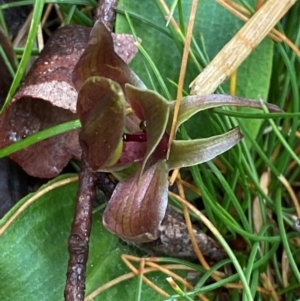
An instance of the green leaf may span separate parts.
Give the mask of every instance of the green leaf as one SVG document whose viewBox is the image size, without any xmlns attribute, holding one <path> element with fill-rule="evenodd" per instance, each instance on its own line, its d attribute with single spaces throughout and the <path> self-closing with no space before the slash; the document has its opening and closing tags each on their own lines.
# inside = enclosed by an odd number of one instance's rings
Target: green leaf
<svg viewBox="0 0 300 301">
<path fill-rule="evenodd" d="M 274 45 L 273 41 L 268 38 L 266 38 L 253 52 L 241 66 L 239 67 L 237 75 L 237 89 L 236 94 L 243 97 L 254 98 L 260 98 L 264 100 L 268 99 L 271 77 L 272 70 L 273 54 Z M 249 129 L 253 138 L 256 137 L 262 124 L 263 120 L 255 119 L 241 119 L 240 121 L 243 125 Z M 254 113 L 255 111 L 250 108 L 239 108 L 239 111 L 249 113 Z M 276 102 L 276 99 L 273 100 Z"/>
<path fill-rule="evenodd" d="M 125 99 L 121 87 L 115 82 L 109 79 L 102 77 L 90 77 L 83 85 L 79 92 L 78 97 L 77 110 L 82 126 L 82 130 L 80 133 L 80 142 L 82 147 L 86 153 L 88 162 L 93 170 L 98 170 L 103 167 L 112 165 L 118 161 L 122 151 L 122 136 L 125 125 Z"/>
<path fill-rule="evenodd" d="M 62 300 L 64 283 L 68 259 L 67 240 L 69 235 L 75 202 L 77 182 L 70 183 L 70 175 L 64 175 L 50 182 L 41 188 L 37 193 L 28 195 L 13 208 L 0 222 L 0 296 L 1 300 Z M 20 212 L 10 225 L 8 225 L 9 221 L 19 210 Z M 40 193 L 40 197 L 33 202 L 33 198 Z M 29 206 L 23 210 L 22 209 L 27 203 Z M 53 188 L 54 184 L 58 188 Z"/>
<path fill-rule="evenodd" d="M 181 141 L 175 140 L 172 142 L 170 154 L 169 158 L 167 162 L 169 169 L 179 168 L 184 167 L 196 165 L 210 160 L 223 153 L 231 148 L 239 142 L 243 137 L 238 128 L 234 128 L 234 129 L 224 134 L 219 135 L 208 138 L 203 139 L 187 140 L 188 141 L 183 140 Z"/>
<path fill-rule="evenodd" d="M 22 149 L 34 144 L 38 141 L 42 141 L 48 138 L 73 130 L 80 128 L 81 128 L 81 124 L 79 120 L 72 120 L 52 127 L 38 132 L 28 136 L 24 139 L 18 141 L 5 147 L 1 148 L 0 153 L 0 158 L 6 157 L 7 156 Z"/>
<path fill-rule="evenodd" d="M 77 188 L 77 175 L 64 175 L 58 177 L 40 188 L 38 192 L 28 195 L 15 206 L 0 222 L 0 300 L 7 300 L 22 301 L 27 300 L 34 301 L 63 300 L 64 290 L 68 260 L 67 242 L 69 237 L 74 213 Z M 105 283 L 130 271 L 121 260 L 120 256 L 125 253 L 139 256 L 142 254 L 126 244 L 120 242 L 118 237 L 111 234 L 103 227 L 100 214 L 94 214 L 93 219 L 89 256 L 87 267 L 86 296 Z M 137 288 L 137 282 L 136 278 L 119 283 L 92 299 L 96 301 L 103 300 L 134 300 Z M 170 293 L 169 284 L 165 281 L 166 275 L 157 273 L 146 274 L 154 282 Z M 160 296 L 145 284 L 142 290 L 141 301 L 158 298 Z M 8 222 L 14 214 L 18 214 L 16 218 L 8 226 Z M 7 224 L 8 228 L 4 229 Z"/>
<path fill-rule="evenodd" d="M 158 228 L 164 218 L 168 201 L 168 172 L 165 160 L 158 162 L 147 169 L 142 175 L 140 179 L 140 168 L 129 178 L 118 183 L 110 200 L 105 210 L 103 218 L 103 223 L 108 230 L 126 240 L 139 243 L 152 241 L 158 238 L 159 233 Z"/>
<path fill-rule="evenodd" d="M 169 114 L 169 103 L 160 95 L 154 91 L 138 89 L 130 85 L 126 85 L 126 95 L 127 99 L 130 103 L 132 108 L 137 116 L 142 120 L 146 120 L 147 124 L 146 130 L 147 136 L 147 151 L 144 157 L 142 167 L 140 172 L 142 173 L 145 166 L 150 156 L 154 151 L 157 146 L 161 140 L 162 137 L 165 132 L 168 120 Z"/>
</svg>

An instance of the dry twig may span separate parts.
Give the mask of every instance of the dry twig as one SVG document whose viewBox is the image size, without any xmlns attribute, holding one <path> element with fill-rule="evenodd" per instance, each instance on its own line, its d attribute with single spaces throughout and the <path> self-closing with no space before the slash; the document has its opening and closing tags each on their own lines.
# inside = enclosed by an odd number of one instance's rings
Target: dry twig
<svg viewBox="0 0 300 301">
<path fill-rule="evenodd" d="M 84 152 L 83 152 L 79 177 L 79 183 L 74 220 L 73 219 L 72 228 L 68 243 L 70 256 L 68 264 L 66 287 L 65 288 L 65 301 L 83 301 L 84 298 L 86 271 L 86 264 L 88 259 L 89 241 L 91 226 L 93 202 L 95 196 L 96 174 L 90 171 L 88 164 L 86 161 Z"/>
</svg>

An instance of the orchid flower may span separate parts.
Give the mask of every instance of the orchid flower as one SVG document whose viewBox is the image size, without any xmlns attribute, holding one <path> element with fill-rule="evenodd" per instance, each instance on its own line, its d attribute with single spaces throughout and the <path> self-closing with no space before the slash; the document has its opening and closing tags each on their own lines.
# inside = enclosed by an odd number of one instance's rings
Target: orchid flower
<svg viewBox="0 0 300 301">
<path fill-rule="evenodd" d="M 158 229 L 165 215 L 168 202 L 168 172 L 172 169 L 196 165 L 210 160 L 230 149 L 243 138 L 239 128 L 235 128 L 226 133 L 204 139 L 186 140 L 172 140 L 169 157 L 166 157 L 168 146 L 169 135 L 175 102 L 166 100 L 155 91 L 148 90 L 142 82 L 119 56 L 113 51 L 113 42 L 110 34 L 101 23 L 96 23 L 91 32 L 89 43 L 74 71 L 73 80 L 75 86 L 79 91 L 78 95 L 77 112 L 82 124 L 82 130 L 80 134 L 80 142 L 83 150 L 86 154 L 90 168 L 95 171 L 117 172 L 135 163 L 137 167 L 131 176 L 119 182 L 103 214 L 103 224 L 111 232 L 128 241 L 141 243 L 152 241 L 158 238 L 160 234 Z M 224 95 L 207 95 L 205 96 L 189 96 L 181 98 L 181 104 L 177 121 L 176 129 L 193 115 L 200 111 L 221 106 L 245 106 L 260 109 L 262 104 L 258 101 Z M 270 111 L 281 111 L 276 105 L 266 104 Z"/>
</svg>

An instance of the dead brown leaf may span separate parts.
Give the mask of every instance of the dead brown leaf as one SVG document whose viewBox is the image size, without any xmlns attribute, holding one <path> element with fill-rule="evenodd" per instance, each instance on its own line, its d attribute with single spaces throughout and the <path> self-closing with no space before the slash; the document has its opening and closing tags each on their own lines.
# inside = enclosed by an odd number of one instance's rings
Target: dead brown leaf
<svg viewBox="0 0 300 301">
<path fill-rule="evenodd" d="M 0 118 L 0 147 L 3 147 L 39 131 L 69 120 L 77 119 L 76 110 L 77 93 L 73 85 L 71 78 L 72 71 L 84 49 L 88 40 L 90 29 L 80 26 L 68 26 L 57 30 L 53 36 L 49 40 L 46 46 L 29 72 L 24 82 L 14 97 L 11 103 Z M 43 178 L 48 178 L 56 176 L 68 162 L 72 158 L 80 158 L 81 152 L 78 141 L 78 134 L 76 130 L 40 142 L 10 156 L 30 175 Z"/>
</svg>

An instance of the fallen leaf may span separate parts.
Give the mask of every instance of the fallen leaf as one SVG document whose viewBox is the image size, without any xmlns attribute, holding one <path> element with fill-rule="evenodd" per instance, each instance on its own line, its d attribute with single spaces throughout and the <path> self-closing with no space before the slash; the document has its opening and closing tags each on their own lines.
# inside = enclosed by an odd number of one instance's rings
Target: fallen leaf
<svg viewBox="0 0 300 301">
<path fill-rule="evenodd" d="M 39 57 L 30 70 L 24 82 L 16 94 L 8 107 L 0 118 L 0 147 L 3 147 L 39 131 L 64 122 L 72 120 L 77 118 L 76 109 L 77 93 L 73 85 L 71 75 L 74 67 L 85 47 L 87 43 L 90 29 L 80 26 L 68 26 L 57 30 L 49 40 Z M 56 176 L 67 164 L 71 158 L 80 158 L 81 152 L 79 145 L 77 131 L 72 131 L 40 142 L 32 146 L 11 155 L 11 158 L 15 161 L 30 175 L 43 178 L 50 178 Z"/>
</svg>

